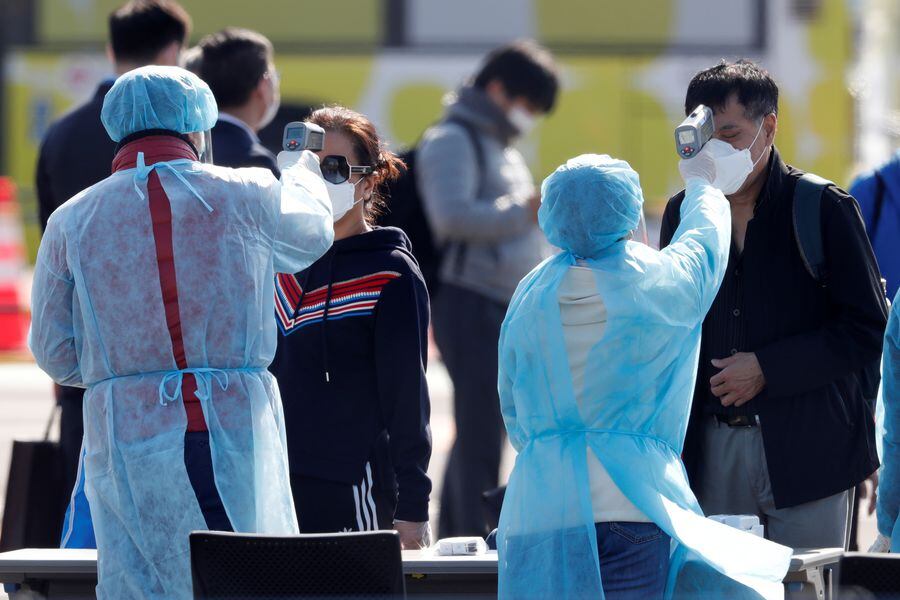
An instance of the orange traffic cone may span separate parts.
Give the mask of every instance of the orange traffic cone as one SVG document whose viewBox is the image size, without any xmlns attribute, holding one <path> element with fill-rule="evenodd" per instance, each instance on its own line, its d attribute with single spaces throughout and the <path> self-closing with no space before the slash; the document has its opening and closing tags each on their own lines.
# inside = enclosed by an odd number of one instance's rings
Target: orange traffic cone
<svg viewBox="0 0 900 600">
<path fill-rule="evenodd" d="M 16 194 L 16 188 L 12 180 L 6 177 L 0 177 L 0 351 L 20 350 L 24 348 L 29 324 L 29 317 L 21 302 L 20 285 L 25 268 L 24 239 Z"/>
</svg>

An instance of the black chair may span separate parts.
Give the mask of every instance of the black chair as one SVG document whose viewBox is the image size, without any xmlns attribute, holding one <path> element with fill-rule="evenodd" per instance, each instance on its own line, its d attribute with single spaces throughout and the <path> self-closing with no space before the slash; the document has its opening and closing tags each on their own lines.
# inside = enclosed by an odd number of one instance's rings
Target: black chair
<svg viewBox="0 0 900 600">
<path fill-rule="evenodd" d="M 854 552 L 845 554 L 840 561 L 837 576 L 837 592 L 836 597 L 840 600 L 900 600 L 900 554 L 881 554 L 859 553 Z"/>
<path fill-rule="evenodd" d="M 288 599 L 331 598 L 406 598 L 399 535 L 392 531 L 321 534 L 278 537 L 216 532 L 195 532 L 190 535 L 191 560 L 194 598 L 215 600 L 247 598 Z"/>
</svg>

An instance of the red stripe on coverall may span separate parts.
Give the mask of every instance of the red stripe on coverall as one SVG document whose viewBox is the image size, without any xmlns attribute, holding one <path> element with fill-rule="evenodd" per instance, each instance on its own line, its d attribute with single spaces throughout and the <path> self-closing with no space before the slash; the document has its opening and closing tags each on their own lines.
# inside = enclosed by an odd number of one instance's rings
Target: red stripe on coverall
<svg viewBox="0 0 900 600">
<path fill-rule="evenodd" d="M 163 299 L 165 316 L 172 346 L 173 356 L 179 370 L 188 368 L 181 324 L 177 280 L 174 259 L 173 229 L 171 203 L 160 182 L 156 170 L 150 172 L 147 186 L 149 207 L 155 244 L 161 294 Z M 158 162 L 186 158 L 196 161 L 196 156 L 190 146 L 181 139 L 169 136 L 151 136 L 126 144 L 116 156 L 113 165 L 113 172 L 135 167 L 138 152 L 144 152 L 146 165 Z M 182 383 L 182 398 L 187 417 L 187 432 L 204 431 L 208 429 L 199 400 L 196 396 L 197 384 L 195 375 L 185 373 Z"/>
</svg>

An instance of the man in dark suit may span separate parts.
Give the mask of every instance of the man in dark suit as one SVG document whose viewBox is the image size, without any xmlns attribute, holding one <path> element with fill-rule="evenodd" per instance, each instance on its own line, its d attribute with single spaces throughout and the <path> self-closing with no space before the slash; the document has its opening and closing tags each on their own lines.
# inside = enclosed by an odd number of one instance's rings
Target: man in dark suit
<svg viewBox="0 0 900 600">
<path fill-rule="evenodd" d="M 705 514 L 755 514 L 764 522 L 767 538 L 792 548 L 845 547 L 852 489 L 878 469 L 873 415 L 865 400 L 860 372 L 880 357 L 887 312 L 879 272 L 855 198 L 835 186 L 828 186 L 820 196 L 821 230 L 827 273 L 821 283 L 808 274 L 795 237 L 793 210 L 795 187 L 804 173 L 786 164 L 774 145 L 778 122 L 778 87 L 768 73 L 752 61 L 719 64 L 694 76 L 684 100 L 687 114 L 701 103 L 714 109 L 715 138 L 730 144 L 750 173 L 741 181 L 724 181 L 720 187 L 729 201 L 732 215 L 732 244 L 724 281 L 703 324 L 698 375 L 683 456 L 693 490 Z M 659 244 L 666 247 L 679 225 L 683 191 L 669 201 L 663 219 Z"/>
<path fill-rule="evenodd" d="M 279 177 L 275 156 L 260 143 L 257 133 L 274 118 L 280 103 L 279 82 L 273 59 L 273 46 L 269 40 L 257 32 L 238 28 L 230 28 L 207 36 L 199 44 L 200 52 L 195 69 L 211 88 L 219 108 L 218 122 L 212 130 L 213 160 L 215 164 L 234 168 L 247 167 L 265 167 Z"/>
<path fill-rule="evenodd" d="M 43 231 L 52 212 L 76 194 L 109 176 L 116 146 L 104 129 L 100 117 L 104 97 L 114 83 L 114 77 L 101 82 L 90 100 L 62 117 L 50 126 L 42 142 L 37 165 L 36 180 L 40 223 Z M 177 65 L 191 28 L 191 20 L 187 12 L 174 0 L 132 0 L 109 15 L 109 42 L 107 53 L 113 65 L 116 76 L 145 65 Z M 74 484 L 83 434 L 82 411 L 83 389 L 57 386 L 56 399 L 62 408 L 60 441 L 62 448 L 67 490 L 71 490 Z"/>
</svg>

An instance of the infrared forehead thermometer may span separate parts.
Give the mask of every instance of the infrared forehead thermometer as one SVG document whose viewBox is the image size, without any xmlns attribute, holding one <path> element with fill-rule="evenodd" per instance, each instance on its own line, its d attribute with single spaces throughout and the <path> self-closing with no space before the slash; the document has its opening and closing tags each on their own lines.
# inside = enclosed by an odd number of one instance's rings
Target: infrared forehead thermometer
<svg viewBox="0 0 900 600">
<path fill-rule="evenodd" d="M 283 150 L 290 152 L 299 152 L 305 150 L 309 150 L 313 152 L 317 152 L 322 150 L 324 145 L 325 131 L 319 126 L 311 123 L 295 121 L 287 124 L 284 129 L 283 138 Z"/>
<path fill-rule="evenodd" d="M 687 159 L 695 156 L 712 137 L 715 131 L 713 112 L 709 107 L 700 104 L 692 112 L 675 130 L 676 151 L 681 158 Z"/>
</svg>

